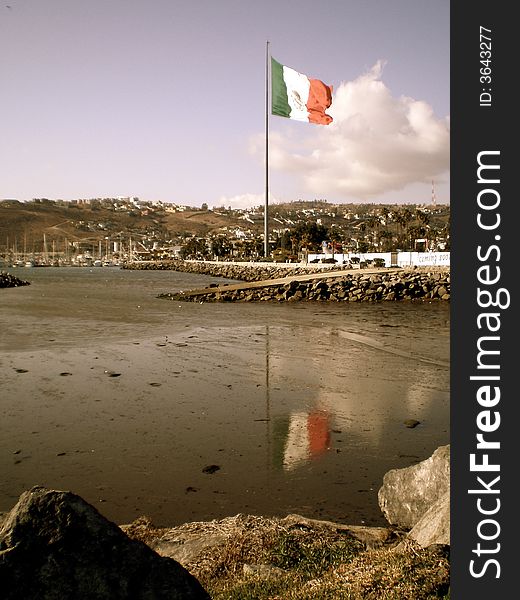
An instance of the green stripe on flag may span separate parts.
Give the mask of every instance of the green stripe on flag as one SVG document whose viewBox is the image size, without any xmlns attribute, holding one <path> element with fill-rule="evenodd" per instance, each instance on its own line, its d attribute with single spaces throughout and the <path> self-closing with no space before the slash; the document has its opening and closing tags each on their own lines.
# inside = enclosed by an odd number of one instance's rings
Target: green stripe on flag
<svg viewBox="0 0 520 600">
<path fill-rule="evenodd" d="M 279 63 L 273 58 L 271 56 L 271 73 L 272 93 L 271 97 L 272 113 L 274 115 L 285 117 L 290 117 L 291 109 L 288 102 L 287 90 L 283 75 L 283 65 Z"/>
</svg>

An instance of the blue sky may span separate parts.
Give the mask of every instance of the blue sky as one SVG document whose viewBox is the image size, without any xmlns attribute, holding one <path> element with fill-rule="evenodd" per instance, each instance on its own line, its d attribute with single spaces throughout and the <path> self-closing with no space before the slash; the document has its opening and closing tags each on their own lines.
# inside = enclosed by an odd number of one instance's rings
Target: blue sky
<svg viewBox="0 0 520 600">
<path fill-rule="evenodd" d="M 269 39 L 271 52 L 279 62 L 334 86 L 331 126 L 321 126 L 270 117 L 271 187 L 272 201 L 323 198 L 331 202 L 429 202 L 434 179 L 437 203 L 449 203 L 449 0 L 269 0 L 262 2 L 246 0 L 8 0 L 0 8 L 0 198 L 76 198 L 128 196 L 199 206 L 239 206 L 263 204 L 264 183 L 263 148 L 265 113 L 265 43 Z"/>
</svg>

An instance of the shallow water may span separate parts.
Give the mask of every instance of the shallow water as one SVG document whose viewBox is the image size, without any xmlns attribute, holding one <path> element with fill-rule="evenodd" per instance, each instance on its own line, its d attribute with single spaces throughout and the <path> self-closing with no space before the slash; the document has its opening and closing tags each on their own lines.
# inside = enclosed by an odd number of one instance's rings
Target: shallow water
<svg viewBox="0 0 520 600">
<path fill-rule="evenodd" d="M 385 524 L 376 499 L 385 472 L 427 458 L 438 445 L 449 443 L 449 306 L 445 303 L 328 304 L 324 303 L 183 304 L 155 297 L 160 293 L 200 287 L 222 279 L 165 271 L 127 271 L 114 268 L 37 268 L 12 271 L 32 284 L 26 287 L 0 290 L 0 366 L 2 370 L 0 441 L 0 510 L 10 510 L 21 492 L 36 484 L 75 491 L 115 522 L 125 523 L 145 513 L 157 524 L 170 525 L 243 513 L 284 515 L 290 512 L 349 523 Z M 403 423 L 408 418 L 421 423 L 410 430 Z M 211 464 L 220 467 L 213 474 L 202 471 Z"/>
</svg>

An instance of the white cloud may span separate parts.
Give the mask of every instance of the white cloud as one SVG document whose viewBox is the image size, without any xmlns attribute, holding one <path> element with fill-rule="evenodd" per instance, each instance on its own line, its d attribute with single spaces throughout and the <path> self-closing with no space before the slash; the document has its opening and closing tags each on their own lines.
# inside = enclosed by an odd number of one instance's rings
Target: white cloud
<svg viewBox="0 0 520 600">
<path fill-rule="evenodd" d="M 234 209 L 243 208 L 241 209 L 263 206 L 265 202 L 265 194 L 263 193 L 257 194 L 247 193 L 231 196 L 221 196 L 213 208 L 216 208 L 224 206 L 226 208 L 230 207 Z M 280 201 L 278 198 L 275 198 L 270 195 L 269 204 L 274 204 Z"/>
<path fill-rule="evenodd" d="M 241 208 L 248 208 L 260 205 L 264 202 L 264 198 L 262 194 L 245 193 L 233 196 L 221 196 L 213 208 L 223 207 L 227 208 L 230 207 L 234 209 Z"/>
<path fill-rule="evenodd" d="M 427 182 L 446 174 L 449 168 L 449 118 L 437 119 L 428 103 L 407 97 L 395 98 L 381 80 L 383 62 L 378 62 L 371 70 L 353 81 L 341 83 L 334 95 L 332 106 L 328 111 L 335 121 L 327 126 L 308 125 L 303 138 L 299 135 L 301 128 L 295 135 L 273 132 L 270 136 L 270 167 L 281 171 L 301 174 L 307 190 L 322 197 L 328 194 L 347 200 L 360 199 L 365 200 L 389 191 L 402 189 L 412 183 Z M 252 141 L 251 150 L 259 155 L 261 147 L 260 136 Z"/>
</svg>

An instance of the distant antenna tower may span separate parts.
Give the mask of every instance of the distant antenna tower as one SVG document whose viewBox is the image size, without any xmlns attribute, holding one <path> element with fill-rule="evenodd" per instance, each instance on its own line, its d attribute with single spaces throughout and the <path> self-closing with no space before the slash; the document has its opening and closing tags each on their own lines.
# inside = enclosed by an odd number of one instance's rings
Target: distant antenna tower
<svg viewBox="0 0 520 600">
<path fill-rule="evenodd" d="M 436 198 L 434 185 L 434 181 L 432 179 L 432 206 L 435 207 L 436 205 Z"/>
</svg>

